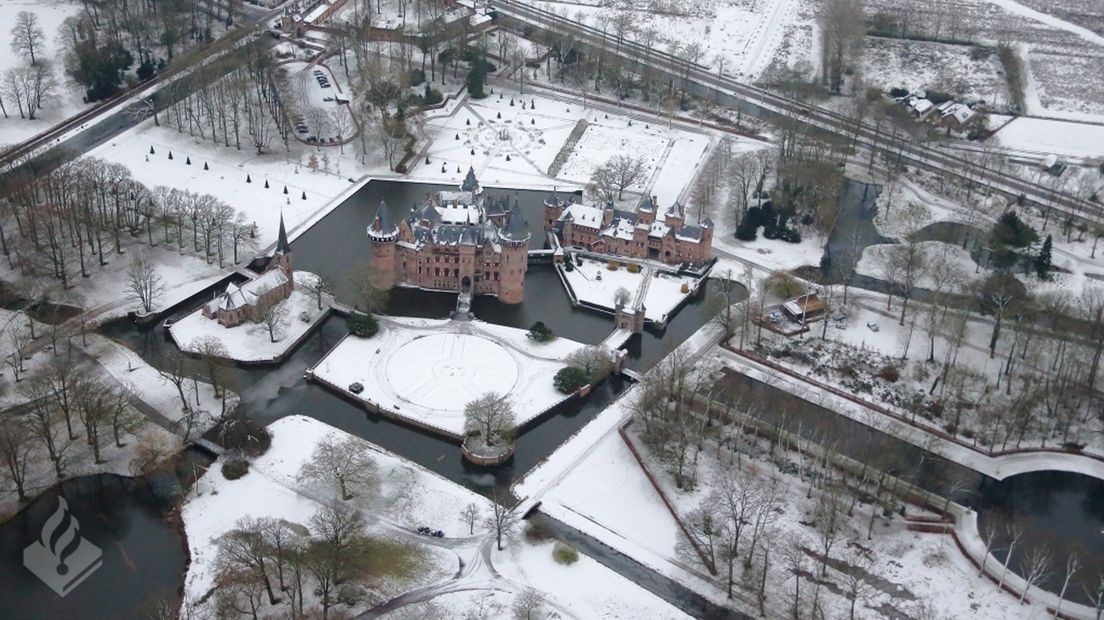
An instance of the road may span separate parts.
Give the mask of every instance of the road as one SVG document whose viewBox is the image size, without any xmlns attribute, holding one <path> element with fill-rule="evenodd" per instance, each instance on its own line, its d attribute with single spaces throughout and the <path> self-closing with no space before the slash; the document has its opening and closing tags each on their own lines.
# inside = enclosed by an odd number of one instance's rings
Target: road
<svg viewBox="0 0 1104 620">
<path fill-rule="evenodd" d="M 979 164 L 957 152 L 944 150 L 935 144 L 918 144 L 894 134 L 886 134 L 886 129 L 824 108 L 800 101 L 740 82 L 726 75 L 718 75 L 706 66 L 690 62 L 627 40 L 615 47 L 609 34 L 549 12 L 522 4 L 514 0 L 489 0 L 490 5 L 498 12 L 500 24 L 517 29 L 543 30 L 557 34 L 571 34 L 582 45 L 597 49 L 643 67 L 665 73 L 674 80 L 683 82 L 687 90 L 697 95 L 712 98 L 722 105 L 741 108 L 768 118 L 787 118 L 807 127 L 833 134 L 857 145 L 900 160 L 903 164 L 982 184 L 1011 196 L 1021 195 L 1042 205 L 1049 205 L 1077 219 L 1104 224 L 1104 206 Z"/>
<path fill-rule="evenodd" d="M 248 53 L 248 47 L 254 45 L 273 47 L 277 40 L 263 34 L 253 41 L 248 41 L 258 26 L 272 20 L 279 10 L 255 13 L 243 21 L 239 27 L 211 44 L 178 57 L 168 69 L 140 85 L 86 110 L 7 150 L 0 154 L 0 171 L 7 173 L 26 167 L 38 169 L 84 154 L 149 117 L 155 108 L 158 112 L 175 102 L 191 94 L 202 80 L 206 84 L 242 65 L 233 59 Z M 194 69 L 208 64 L 214 69 L 198 77 Z M 162 87 L 170 84 L 174 86 L 171 90 Z"/>
</svg>

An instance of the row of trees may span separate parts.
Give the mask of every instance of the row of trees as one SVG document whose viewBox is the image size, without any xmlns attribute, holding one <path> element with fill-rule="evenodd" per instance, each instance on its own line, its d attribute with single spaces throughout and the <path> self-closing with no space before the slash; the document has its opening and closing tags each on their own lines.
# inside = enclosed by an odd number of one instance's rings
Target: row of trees
<svg viewBox="0 0 1104 620">
<path fill-rule="evenodd" d="M 182 255 L 188 249 L 202 255 L 207 262 L 238 262 L 246 250 L 254 248 L 253 225 L 247 222 L 244 215 L 212 196 L 160 186 L 151 190 L 134 178 L 125 166 L 96 158 L 87 157 L 65 163 L 38 177 L 22 170 L 4 177 L 6 199 L 0 201 L 0 245 L 12 269 L 18 269 L 25 279 L 55 278 L 64 290 L 70 288 L 76 275 L 88 278 L 95 268 L 107 266 L 114 255 L 121 255 L 134 239 L 143 239 L 151 247 L 161 243 L 174 245 Z M 133 284 L 127 287 L 147 312 L 156 300 L 148 278 L 155 277 L 153 265 L 141 261 L 138 272 L 145 275 L 143 287 Z M 13 220 L 16 230 L 10 230 Z"/>
<path fill-rule="evenodd" d="M 85 464 L 81 451 L 86 450 L 95 466 L 105 462 L 104 450 L 110 446 L 125 448 L 127 437 L 138 434 L 147 420 L 129 406 L 130 392 L 125 386 L 90 372 L 70 354 L 55 351 L 51 357 L 20 378 L 17 373 L 17 389 L 27 403 L 27 413 L 8 415 L 0 427 L 0 472 L 13 486 L 20 502 L 26 500 L 31 487 L 46 486 L 42 469 L 52 469 L 56 482 L 64 479 L 71 469 Z M 149 444 L 150 454 L 140 450 L 133 463 L 137 472 L 161 458 L 155 446 Z M 21 365 L 26 344 L 17 344 L 13 365 Z M 12 338 L 30 338 L 21 334 Z"/>
</svg>

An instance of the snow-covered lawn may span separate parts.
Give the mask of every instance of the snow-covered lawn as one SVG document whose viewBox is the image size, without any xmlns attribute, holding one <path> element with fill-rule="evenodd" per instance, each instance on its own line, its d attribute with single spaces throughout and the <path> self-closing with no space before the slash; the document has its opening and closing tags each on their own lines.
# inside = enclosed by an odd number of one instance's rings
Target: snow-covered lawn
<svg viewBox="0 0 1104 620">
<path fill-rule="evenodd" d="M 1104 158 L 1104 125 L 1038 118 L 1018 117 L 1005 126 L 994 136 L 1001 145 L 1010 148 L 1044 154 L 1052 154 L 1082 158 Z"/>
<path fill-rule="evenodd" d="M 763 238 L 762 229 L 754 241 L 742 241 L 733 237 L 714 234 L 714 249 L 732 255 L 738 258 L 761 266 L 769 270 L 791 270 L 803 266 L 818 266 L 824 251 L 824 241 L 813 234 L 804 235 L 800 243 L 791 243 Z"/>
<path fill-rule="evenodd" d="M 508 396 L 519 426 L 567 398 L 553 387 L 552 377 L 565 365 L 563 360 L 584 345 L 562 338 L 542 344 L 528 340 L 526 331 L 477 321 L 463 322 L 425 319 L 381 318 L 379 333 L 372 338 L 346 337 L 311 370 L 313 375 L 344 391 L 353 383 L 361 383 L 364 391 L 354 397 L 417 423 L 458 437 L 464 433 L 464 405 L 488 392 Z"/>
<path fill-rule="evenodd" d="M 622 576 L 609 570 L 588 556 L 580 554 L 577 562 L 567 566 L 557 563 L 552 556 L 554 543 L 550 541 L 532 545 L 523 539 L 492 556 L 497 566 L 511 578 L 550 594 L 554 602 L 564 606 L 578 618 L 592 618 L 634 620 L 640 619 L 661 620 L 690 618 L 686 614 Z"/>
<path fill-rule="evenodd" d="M 967 280 L 974 279 L 977 266 L 968 252 L 959 245 L 935 241 L 918 242 L 920 253 L 924 256 L 923 265 L 913 286 L 926 289 L 937 289 L 937 284 L 931 272 L 932 262 L 956 264 L 960 272 Z M 891 264 L 894 256 L 908 251 L 907 246 L 900 244 L 879 244 L 866 247 L 856 267 L 857 273 L 892 282 L 894 279 Z M 983 271 L 981 275 L 986 275 L 988 271 Z"/>
<path fill-rule="evenodd" d="M 179 423 L 186 417 L 180 395 L 175 386 L 155 368 L 142 359 L 137 353 L 114 341 L 98 334 L 88 334 L 88 345 L 81 348 L 103 365 L 111 375 L 129 387 L 141 400 L 150 405 L 170 422 Z M 192 437 L 198 436 L 215 422 L 223 410 L 221 397 L 216 397 L 211 384 L 192 380 L 188 378 L 183 386 L 184 396 L 188 399 L 193 423 Z M 235 406 L 237 397 L 234 393 L 227 393 L 225 408 L 228 412 Z"/>
<path fill-rule="evenodd" d="M 0 118 L 0 147 L 24 141 L 81 111 L 88 105 L 83 102 L 83 90 L 64 74 L 64 68 L 60 56 L 61 46 L 56 37 L 62 22 L 68 17 L 78 14 L 81 10 L 81 4 L 75 1 L 55 0 L 8 0 L 0 4 L 0 24 L 4 24 L 5 46 L 0 58 L 0 73 L 29 63 L 29 59 L 22 58 L 7 47 L 9 31 L 20 11 L 29 11 L 37 16 L 39 26 L 45 35 L 42 48 L 36 50 L 36 58 L 40 60 L 46 58 L 52 62 L 57 85 L 56 96 L 37 113 L 34 120 L 21 118 L 14 100 L 5 93 L 4 101 L 7 112 L 7 118 Z"/>
<path fill-rule="evenodd" d="M 625 266 L 613 271 L 609 270 L 606 262 L 583 258 L 583 264 L 570 271 L 557 267 L 568 282 L 580 302 L 586 302 L 613 311 L 617 291 L 622 288 L 629 292 L 630 306 L 637 297 L 639 290 L 645 283 L 645 276 L 650 277 L 644 301 L 646 320 L 665 323 L 677 306 L 694 291 L 697 283 L 693 277 L 661 272 L 647 267 L 636 273 L 630 272 Z"/>
<path fill-rule="evenodd" d="M 340 441 L 349 435 L 306 416 L 289 416 L 271 424 L 272 445 L 268 452 L 255 460 L 244 477 L 231 481 L 224 478 L 217 464 L 204 475 L 193 489 L 182 510 L 191 558 L 191 562 L 185 582 L 185 601 L 197 601 L 213 587 L 217 566 L 217 538 L 234 527 L 242 517 L 274 517 L 305 526 L 326 501 L 336 498 L 337 490 L 307 487 L 298 478 L 300 468 L 311 456 L 317 443 L 330 434 Z M 455 570 L 455 555 L 440 548 L 410 543 L 411 538 L 396 530 L 427 523 L 446 530 L 449 536 L 467 535 L 467 526 L 461 523 L 460 515 L 465 506 L 474 502 L 484 513 L 487 509 L 487 500 L 367 442 L 362 442 L 375 466 L 376 487 L 350 500 L 368 518 L 370 536 L 407 544 L 430 559 L 410 582 L 398 583 L 390 580 L 372 584 L 379 587 L 372 597 L 378 601 L 420 584 L 442 579 Z"/>
<path fill-rule="evenodd" d="M 589 106 L 584 108 L 581 101 L 549 94 L 521 93 L 496 85 L 495 93 L 482 100 L 464 99 L 460 102 L 451 101 L 443 108 L 427 113 L 423 130 L 431 142 L 423 154 L 413 162 L 410 175 L 414 179 L 437 183 L 458 184 L 471 165 L 486 186 L 557 188 L 585 186 L 594 169 L 616 154 L 642 155 L 647 162 L 645 179 L 629 189 L 635 192 L 649 190 L 658 197 L 663 206 L 682 198 L 712 140 L 710 134 L 677 125 L 669 129 L 665 119 L 639 114 L 626 115 L 622 109 Z M 588 126 L 554 179 L 548 176 L 549 169 L 580 119 L 587 119 Z"/>
<path fill-rule="evenodd" d="M 885 91 L 895 87 L 902 87 L 913 91 L 923 90 L 944 92 L 974 100 L 982 99 L 1000 107 L 1008 102 L 1007 88 L 1000 63 L 995 52 L 975 59 L 970 56 L 976 47 L 876 37 L 867 37 L 866 52 L 863 57 L 863 75 L 868 84 Z"/>
<path fill-rule="evenodd" d="M 274 360 L 279 358 L 326 315 L 331 301 L 328 295 L 323 296 L 323 307 L 319 309 L 316 295 L 305 288 L 307 280 L 311 280 L 316 276 L 308 272 L 295 272 L 294 277 L 296 285 L 289 298 L 276 305 L 285 314 L 276 332 L 276 342 L 271 340 L 266 324 L 248 322 L 229 328 L 219 324 L 217 320 L 205 318 L 199 309 L 177 321 L 169 328 L 169 332 L 179 347 L 185 350 L 196 348 L 197 342 L 211 336 L 224 346 L 229 359 L 250 362 Z"/>
</svg>

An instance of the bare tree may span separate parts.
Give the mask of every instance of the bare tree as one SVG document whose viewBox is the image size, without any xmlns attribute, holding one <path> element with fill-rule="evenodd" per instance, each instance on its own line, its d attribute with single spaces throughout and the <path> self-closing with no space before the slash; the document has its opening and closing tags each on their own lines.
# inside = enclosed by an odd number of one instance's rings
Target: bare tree
<svg viewBox="0 0 1104 620">
<path fill-rule="evenodd" d="M 474 525 L 478 520 L 480 515 L 480 511 L 478 507 L 475 503 L 469 503 L 465 508 L 462 515 L 463 520 L 469 525 L 469 535 L 474 535 Z"/>
<path fill-rule="evenodd" d="M 325 436 L 316 446 L 310 460 L 304 463 L 299 473 L 299 478 L 324 483 L 336 483 L 341 494 L 341 500 L 351 500 L 354 496 L 351 490 L 367 487 L 375 481 L 376 465 L 369 456 L 363 442 L 351 435 L 340 441 L 335 434 Z"/>
<path fill-rule="evenodd" d="M 1032 549 L 1025 561 L 1021 562 L 1021 568 L 1025 582 L 1024 590 L 1021 594 L 1019 601 L 1022 603 L 1026 598 L 1031 588 L 1043 580 L 1049 575 L 1052 558 L 1050 550 L 1044 546 L 1040 545 Z"/>
<path fill-rule="evenodd" d="M 480 397 L 467 403 L 464 410 L 465 420 L 465 433 L 472 435 L 478 435 L 487 446 L 496 446 L 500 441 L 505 442 L 511 441 L 514 428 L 516 424 L 516 417 L 509 399 L 494 392 L 488 392 Z"/>
<path fill-rule="evenodd" d="M 282 303 L 273 303 L 262 310 L 259 316 L 259 322 L 264 325 L 270 337 L 270 341 L 274 343 L 283 337 L 284 329 L 287 322 L 288 314 L 287 305 Z"/>
<path fill-rule="evenodd" d="M 589 383 L 593 385 L 606 378 L 613 371 L 613 365 L 606 351 L 596 346 L 587 346 L 569 355 L 565 360 L 568 365 L 580 368 L 587 374 Z"/>
<path fill-rule="evenodd" d="M 151 312 L 154 305 L 163 294 L 165 290 L 164 282 L 155 265 L 147 260 L 141 251 L 133 253 L 127 272 L 126 291 L 128 299 L 139 304 L 146 313 Z"/>
<path fill-rule="evenodd" d="M 592 194 L 607 201 L 612 201 L 615 195 L 617 200 L 623 199 L 623 193 L 626 188 L 643 179 L 645 170 L 643 158 L 626 155 L 615 155 L 597 168 L 592 174 L 591 183 L 594 187 Z"/>
<path fill-rule="evenodd" d="M 310 528 L 318 538 L 310 542 L 304 563 L 317 582 L 316 594 L 321 599 L 323 620 L 328 618 L 329 609 L 334 604 L 333 596 L 337 587 L 361 574 L 366 557 L 365 551 L 366 531 L 362 513 L 341 502 L 334 501 L 324 505 L 310 520 Z"/>
<path fill-rule="evenodd" d="M 1057 618 L 1061 616 L 1061 610 L 1069 584 L 1073 577 L 1078 573 L 1082 566 L 1080 558 L 1077 552 L 1071 552 L 1067 557 L 1062 587 L 1058 595 L 1059 600 L 1054 612 L 1054 617 Z"/>
<path fill-rule="evenodd" d="M 268 546 L 265 539 L 261 520 L 246 516 L 237 521 L 234 528 L 217 538 L 218 550 L 217 563 L 220 573 L 229 573 L 247 572 L 253 574 L 263 585 L 270 604 L 274 605 L 280 600 L 276 596 L 269 574 L 268 566 L 271 561 Z"/>
<path fill-rule="evenodd" d="M 1006 554 L 1000 579 L 998 583 L 998 590 L 1002 589 L 1015 549 L 1025 532 L 1023 525 L 1018 520 L 1014 520 L 1006 526 L 1006 530 L 1008 538 L 1008 546 L 1006 549 Z"/>
<path fill-rule="evenodd" d="M 525 620 L 532 620 L 535 613 L 539 612 L 540 607 L 543 603 L 543 598 L 539 591 L 532 587 L 526 587 L 517 596 L 514 603 L 514 611 L 517 618 Z"/>
<path fill-rule="evenodd" d="M 861 56 L 866 30 L 866 22 L 863 12 L 863 0 L 829 0 L 821 6 L 820 16 L 822 81 L 835 93 L 840 93 L 845 72 L 857 62 Z"/>
<path fill-rule="evenodd" d="M 500 552 L 503 548 L 503 538 L 509 538 L 516 524 L 516 519 L 512 512 L 508 509 L 505 503 L 508 499 L 508 495 L 497 490 L 491 496 L 492 513 L 485 518 L 485 526 L 489 529 L 495 532 L 497 548 Z"/>
<path fill-rule="evenodd" d="M 352 289 L 354 308 L 363 312 L 370 313 L 376 312 L 386 306 L 390 290 L 382 286 L 380 276 L 375 266 L 371 261 L 365 260 L 355 266 L 347 273 L 346 280 L 347 285 Z"/>
<path fill-rule="evenodd" d="M 28 11 L 18 11 L 15 22 L 11 32 L 12 37 L 11 46 L 12 51 L 20 56 L 29 57 L 32 65 L 37 64 L 36 52 L 41 53 L 45 35 L 40 25 L 36 14 Z"/>
<path fill-rule="evenodd" d="M 300 278 L 300 280 L 309 280 L 304 283 L 306 289 L 316 296 L 317 307 L 320 311 L 323 307 L 323 297 L 333 293 L 333 287 L 331 282 L 321 274 L 313 274 L 314 278 Z"/>
<path fill-rule="evenodd" d="M 0 460 L 3 464 L 7 476 L 15 486 L 19 503 L 27 499 L 25 487 L 28 463 L 31 452 L 34 433 L 30 425 L 25 420 L 13 416 L 0 425 Z"/>
</svg>

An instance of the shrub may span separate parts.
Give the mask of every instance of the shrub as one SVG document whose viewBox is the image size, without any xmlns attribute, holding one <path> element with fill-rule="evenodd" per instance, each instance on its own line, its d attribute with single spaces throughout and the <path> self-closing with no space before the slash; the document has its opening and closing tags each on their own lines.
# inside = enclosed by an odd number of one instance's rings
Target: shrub
<svg viewBox="0 0 1104 620">
<path fill-rule="evenodd" d="M 529 339 L 542 343 L 550 341 L 555 337 L 551 329 L 546 326 L 543 322 L 537 321 L 531 326 L 527 335 Z"/>
<path fill-rule="evenodd" d="M 572 261 L 569 260 L 564 262 L 564 271 L 567 272 L 571 272 L 575 269 L 574 265 Z"/>
<path fill-rule="evenodd" d="M 908 89 L 900 87 L 895 87 L 890 89 L 888 93 L 890 97 L 896 98 L 907 97 L 910 93 Z"/>
<path fill-rule="evenodd" d="M 247 474 L 249 470 L 249 462 L 240 458 L 232 458 L 223 462 L 221 466 L 221 474 L 228 480 L 235 480 L 240 478 Z"/>
<path fill-rule="evenodd" d="M 888 364 L 879 369 L 876 376 L 891 383 L 898 381 L 900 377 L 899 369 L 894 364 Z"/>
<path fill-rule="evenodd" d="M 690 290 L 689 285 L 687 282 L 683 282 L 680 288 L 680 292 L 683 294 L 688 294 Z"/>
<path fill-rule="evenodd" d="M 548 527 L 544 524 L 528 520 L 524 533 L 526 541 L 533 544 L 538 544 L 546 541 L 552 539 L 552 533 Z"/>
<path fill-rule="evenodd" d="M 434 105 L 443 101 L 443 94 L 438 90 L 430 87 L 428 82 L 425 87 L 425 90 L 422 98 L 425 105 Z"/>
<path fill-rule="evenodd" d="M 574 548 L 560 542 L 556 542 L 553 548 L 552 555 L 554 560 L 558 563 L 564 565 L 571 565 L 578 561 L 578 553 Z"/>
<path fill-rule="evenodd" d="M 559 370 L 554 377 L 553 383 L 555 388 L 562 393 L 569 394 L 574 392 L 588 384 L 589 380 L 585 370 L 576 366 L 568 366 Z"/>
<path fill-rule="evenodd" d="M 633 273 L 640 273 L 641 269 L 640 265 L 636 263 L 628 263 L 627 268 L 628 272 Z"/>
<path fill-rule="evenodd" d="M 614 260 L 610 260 L 607 264 L 607 269 L 610 271 L 616 271 L 619 269 L 619 265 L 618 261 Z"/>
<path fill-rule="evenodd" d="M 372 315 L 355 313 L 348 317 L 347 321 L 347 325 L 351 333 L 359 337 L 368 338 L 372 337 L 377 333 L 379 328 L 377 320 Z"/>
<path fill-rule="evenodd" d="M 425 75 L 423 70 L 419 68 L 416 68 L 409 71 L 408 76 L 410 86 L 416 86 L 421 84 L 426 81 Z"/>
<path fill-rule="evenodd" d="M 207 436 L 213 436 L 214 442 L 229 450 L 237 450 L 249 457 L 257 457 L 263 455 L 270 448 L 272 438 L 270 432 L 266 427 L 242 414 L 238 409 L 224 417 Z"/>
<path fill-rule="evenodd" d="M 350 384 L 348 388 L 349 391 L 354 394 L 359 394 L 363 392 L 364 386 L 359 382 L 355 382 Z"/>
</svg>

